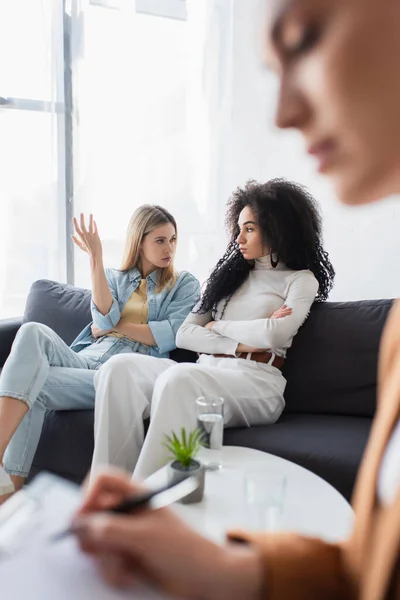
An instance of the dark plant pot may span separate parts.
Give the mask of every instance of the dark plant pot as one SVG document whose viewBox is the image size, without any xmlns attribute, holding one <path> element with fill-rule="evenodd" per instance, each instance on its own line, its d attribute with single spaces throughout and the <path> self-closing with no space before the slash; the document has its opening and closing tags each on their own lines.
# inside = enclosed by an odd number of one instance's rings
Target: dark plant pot
<svg viewBox="0 0 400 600">
<path fill-rule="evenodd" d="M 200 502 L 203 498 L 205 483 L 205 468 L 196 460 L 192 460 L 190 466 L 185 467 L 178 461 L 174 461 L 168 464 L 168 482 L 170 485 L 178 483 L 190 476 L 194 476 L 198 478 L 198 488 L 179 501 L 184 504 Z"/>
</svg>

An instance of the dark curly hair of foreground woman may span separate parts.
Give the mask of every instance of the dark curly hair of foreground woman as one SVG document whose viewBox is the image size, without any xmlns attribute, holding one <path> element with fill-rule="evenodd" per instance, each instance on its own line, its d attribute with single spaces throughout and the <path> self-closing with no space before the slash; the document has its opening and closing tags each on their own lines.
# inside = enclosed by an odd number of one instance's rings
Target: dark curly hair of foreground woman
<svg viewBox="0 0 400 600">
<path fill-rule="evenodd" d="M 205 284 L 205 288 L 200 303 L 194 311 L 202 315 L 211 309 L 215 312 L 215 308 L 219 301 L 230 298 L 243 283 L 254 266 L 254 261 L 247 261 L 240 252 L 236 239 L 239 234 L 238 219 L 243 208 L 247 206 L 251 208 L 262 231 L 265 244 L 270 248 L 272 261 L 282 261 L 289 269 L 296 270 L 309 269 L 320 283 L 316 301 L 325 301 L 333 285 L 335 272 L 328 255 L 322 245 L 322 222 L 317 202 L 303 186 L 283 179 L 274 179 L 264 183 L 258 183 L 253 180 L 248 181 L 243 188 L 239 187 L 234 191 L 227 204 L 226 227 L 231 238 L 224 255 L 218 262 Z"/>
</svg>

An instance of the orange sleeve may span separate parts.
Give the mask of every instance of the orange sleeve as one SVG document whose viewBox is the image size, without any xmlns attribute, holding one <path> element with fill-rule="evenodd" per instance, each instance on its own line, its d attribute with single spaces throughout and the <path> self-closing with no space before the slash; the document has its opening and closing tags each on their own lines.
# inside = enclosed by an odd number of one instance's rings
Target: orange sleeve
<svg viewBox="0 0 400 600">
<path fill-rule="evenodd" d="M 354 600 L 356 593 L 351 591 L 350 581 L 345 575 L 345 571 L 342 560 L 342 546 L 326 543 L 321 540 L 288 533 L 273 534 L 251 533 L 240 531 L 230 531 L 227 539 L 231 541 L 249 543 L 257 549 L 260 554 L 265 565 L 265 599 L 270 600 Z"/>
<path fill-rule="evenodd" d="M 381 404 L 380 400 L 383 396 L 382 389 L 387 381 L 392 370 L 394 363 L 398 356 L 400 345 L 400 301 L 396 301 L 393 305 L 386 322 L 381 339 L 380 344 L 378 371 L 378 405 Z"/>
</svg>

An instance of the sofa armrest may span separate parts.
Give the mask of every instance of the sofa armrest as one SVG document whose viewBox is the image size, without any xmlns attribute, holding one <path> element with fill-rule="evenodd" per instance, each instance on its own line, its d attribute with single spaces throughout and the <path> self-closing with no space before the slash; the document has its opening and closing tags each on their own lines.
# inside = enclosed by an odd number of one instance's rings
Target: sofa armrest
<svg viewBox="0 0 400 600">
<path fill-rule="evenodd" d="M 22 317 L 15 318 L 5 319 L 0 320 L 0 368 L 3 366 L 10 352 L 12 344 L 16 334 L 22 323 Z"/>
</svg>

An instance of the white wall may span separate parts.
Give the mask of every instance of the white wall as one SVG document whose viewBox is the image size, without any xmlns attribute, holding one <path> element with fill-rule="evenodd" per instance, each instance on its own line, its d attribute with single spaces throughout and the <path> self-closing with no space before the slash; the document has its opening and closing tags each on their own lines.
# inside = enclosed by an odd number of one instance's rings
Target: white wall
<svg viewBox="0 0 400 600">
<path fill-rule="evenodd" d="M 243 183 L 250 178 L 261 180 L 280 176 L 292 179 L 306 185 L 320 202 L 323 211 L 325 247 L 329 252 L 337 273 L 335 286 L 330 296 L 331 300 L 345 300 L 400 296 L 400 203 L 397 198 L 367 206 L 356 208 L 348 208 L 339 204 L 328 182 L 316 173 L 313 162 L 303 151 L 303 142 L 297 134 L 292 132 L 280 132 L 272 125 L 277 87 L 276 78 L 262 67 L 260 48 L 261 15 L 259 9 L 259 0 L 232 0 L 234 4 L 234 36 L 232 130 L 229 183 L 231 188 Z"/>
</svg>

